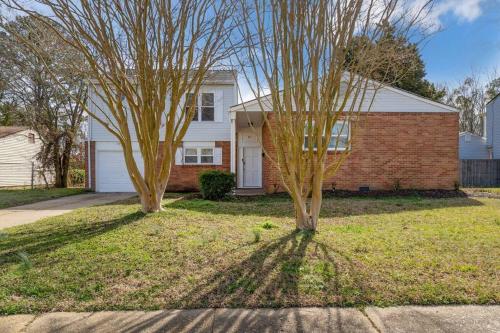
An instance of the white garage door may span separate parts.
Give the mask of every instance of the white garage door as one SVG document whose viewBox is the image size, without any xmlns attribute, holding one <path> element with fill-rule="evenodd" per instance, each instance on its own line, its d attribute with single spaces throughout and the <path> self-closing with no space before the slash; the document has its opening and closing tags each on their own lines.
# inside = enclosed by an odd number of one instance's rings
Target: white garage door
<svg viewBox="0 0 500 333">
<path fill-rule="evenodd" d="M 125 163 L 123 153 L 122 151 L 101 151 L 97 150 L 96 167 L 96 192 L 135 192 L 135 190 L 129 176 Z M 139 168 L 143 173 L 143 166 L 142 159 L 139 152 L 134 152 L 134 157 L 138 164 Z"/>
</svg>

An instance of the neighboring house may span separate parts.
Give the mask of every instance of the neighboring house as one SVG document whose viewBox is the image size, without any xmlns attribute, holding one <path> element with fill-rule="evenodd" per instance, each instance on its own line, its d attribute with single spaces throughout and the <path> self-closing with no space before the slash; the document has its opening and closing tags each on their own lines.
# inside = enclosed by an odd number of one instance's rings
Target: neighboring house
<svg viewBox="0 0 500 333">
<path fill-rule="evenodd" d="M 36 156 L 40 150 L 41 146 L 41 142 L 35 132 L 24 127 L 0 126 L 0 187 L 7 186 L 27 186 L 31 185 L 33 176 L 34 185 L 44 184 L 43 178 L 39 176 L 36 170 Z"/>
<path fill-rule="evenodd" d="M 376 190 L 391 190 L 397 185 L 404 188 L 427 189 L 452 189 L 458 180 L 458 114 L 456 109 L 395 88 L 384 87 L 377 94 L 370 111 L 363 110 L 351 148 L 352 152 L 335 176 L 325 182 L 325 188 L 358 190 L 361 186 Z M 188 130 L 182 145 L 178 150 L 167 190 L 196 190 L 198 186 L 198 174 L 205 169 L 219 169 L 237 173 L 237 188 L 261 188 L 268 192 L 283 191 L 278 171 L 264 154 L 262 147 L 272 156 L 273 150 L 263 116 L 256 99 L 237 105 L 237 85 L 232 71 L 220 71 L 201 89 L 197 121 L 193 121 Z M 99 192 L 135 191 L 126 169 L 120 145 L 114 137 L 95 121 L 90 120 L 87 167 L 91 170 L 89 187 Z M 95 104 L 104 107 L 91 91 L 88 106 L 95 109 Z M 140 153 L 136 144 L 136 160 L 140 162 Z M 272 120 L 273 115 L 269 106 L 268 117 Z M 336 158 L 333 150 L 330 158 Z"/>
<path fill-rule="evenodd" d="M 461 160 L 476 159 L 500 159 L 500 94 L 487 103 L 486 108 L 486 112 L 483 118 L 483 136 L 467 132 L 460 133 L 459 138 L 459 156 Z"/>
<path fill-rule="evenodd" d="M 460 132 L 459 135 L 459 157 L 461 160 L 478 159 L 491 159 L 491 149 L 488 149 L 488 145 L 486 137 L 469 132 Z"/>
</svg>

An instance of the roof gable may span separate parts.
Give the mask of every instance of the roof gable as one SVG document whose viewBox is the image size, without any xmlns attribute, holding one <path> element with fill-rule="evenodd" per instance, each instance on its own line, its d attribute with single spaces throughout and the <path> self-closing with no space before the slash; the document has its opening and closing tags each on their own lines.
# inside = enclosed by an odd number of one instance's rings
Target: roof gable
<svg viewBox="0 0 500 333">
<path fill-rule="evenodd" d="M 3 138 L 11 135 L 22 131 L 27 130 L 27 128 L 26 127 L 12 126 L 0 126 L 0 138 Z"/>
<path fill-rule="evenodd" d="M 442 103 L 436 102 L 401 89 L 383 85 L 376 88 L 369 88 L 366 92 L 365 100 L 361 107 L 361 111 L 380 112 L 459 112 L 456 108 Z M 269 94 L 231 107 L 231 111 L 260 111 L 259 98 L 267 112 L 272 110 L 272 102 Z M 373 98 L 373 100 L 371 107 L 368 106 Z"/>
</svg>

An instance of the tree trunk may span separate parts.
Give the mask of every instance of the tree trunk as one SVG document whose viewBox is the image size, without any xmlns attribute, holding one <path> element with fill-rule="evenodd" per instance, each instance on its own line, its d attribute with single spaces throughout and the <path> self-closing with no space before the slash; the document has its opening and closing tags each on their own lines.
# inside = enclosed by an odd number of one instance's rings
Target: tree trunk
<svg viewBox="0 0 500 333">
<path fill-rule="evenodd" d="M 71 137 L 67 136 L 64 142 L 64 145 L 62 155 L 60 161 L 61 159 L 61 183 L 62 187 L 66 188 L 68 187 L 69 165 L 70 167 L 71 152 L 73 141 Z"/>
<path fill-rule="evenodd" d="M 59 188 L 63 188 L 62 175 L 62 171 L 60 161 L 59 149 L 59 145 L 56 143 L 54 143 L 53 159 L 54 175 L 54 187 Z"/>
<path fill-rule="evenodd" d="M 321 208 L 322 202 L 322 177 L 314 177 L 312 184 L 312 188 L 310 201 L 308 206 L 308 198 L 299 197 L 294 199 L 294 204 L 296 215 L 296 228 L 299 230 L 307 230 L 316 231 L 318 224 L 319 216 Z"/>
<path fill-rule="evenodd" d="M 306 230 L 315 231 L 317 227 L 318 217 L 319 214 L 315 215 L 312 214 L 312 210 L 308 210 L 307 203 L 307 199 L 300 199 L 298 200 L 294 200 L 296 225 L 296 230 Z"/>
<path fill-rule="evenodd" d="M 141 205 L 141 210 L 145 213 L 151 213 L 156 212 L 163 211 L 163 208 L 161 204 L 163 197 L 164 191 L 166 190 L 162 189 L 164 190 L 158 190 L 156 194 L 152 191 L 145 191 L 139 194 Z M 161 184 L 156 184 L 159 185 Z"/>
</svg>

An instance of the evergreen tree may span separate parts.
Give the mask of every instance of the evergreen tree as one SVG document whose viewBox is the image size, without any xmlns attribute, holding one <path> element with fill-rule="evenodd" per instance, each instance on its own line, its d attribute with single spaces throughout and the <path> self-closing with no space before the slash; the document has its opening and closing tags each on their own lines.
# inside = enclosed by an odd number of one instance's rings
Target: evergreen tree
<svg viewBox="0 0 500 333">
<path fill-rule="evenodd" d="M 382 57 L 386 62 L 375 65 L 371 77 L 375 80 L 436 101 L 441 101 L 446 94 L 446 90 L 437 86 L 425 79 L 425 65 L 418 49 L 417 44 L 410 42 L 406 36 L 397 34 L 395 29 L 390 23 L 384 23 L 384 34 L 377 41 L 369 43 L 378 44 L 380 52 L 385 52 L 392 56 Z M 356 54 L 355 50 L 361 47 L 366 47 L 367 40 L 358 37 L 354 39 L 352 44 L 353 52 L 349 53 L 348 64 L 355 60 L 349 55 Z"/>
</svg>

